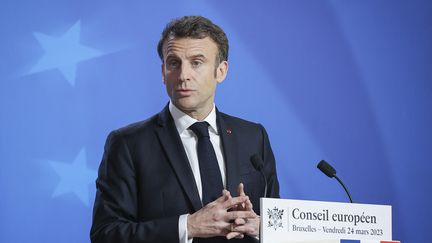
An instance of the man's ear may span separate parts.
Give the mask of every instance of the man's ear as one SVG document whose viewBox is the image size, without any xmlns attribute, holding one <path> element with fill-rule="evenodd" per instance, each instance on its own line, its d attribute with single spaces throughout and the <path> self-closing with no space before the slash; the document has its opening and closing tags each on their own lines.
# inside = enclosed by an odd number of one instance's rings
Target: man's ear
<svg viewBox="0 0 432 243">
<path fill-rule="evenodd" d="M 161 68 L 162 80 L 165 85 L 166 84 L 165 79 L 165 70 L 164 63 L 161 64 Z"/>
<path fill-rule="evenodd" d="M 227 61 L 222 61 L 218 66 L 216 69 L 216 79 L 218 83 L 222 83 L 225 79 L 227 75 L 228 70 L 228 66 L 229 66 Z"/>
</svg>

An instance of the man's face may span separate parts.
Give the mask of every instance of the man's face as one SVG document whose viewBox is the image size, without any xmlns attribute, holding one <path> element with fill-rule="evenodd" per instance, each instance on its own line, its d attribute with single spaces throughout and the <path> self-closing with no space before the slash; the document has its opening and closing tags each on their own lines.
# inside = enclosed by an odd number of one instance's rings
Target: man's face
<svg viewBox="0 0 432 243">
<path fill-rule="evenodd" d="M 163 49 L 164 61 L 162 65 L 162 71 L 163 79 L 168 94 L 175 106 L 186 113 L 196 118 L 205 118 L 211 110 L 213 106 L 216 88 L 216 85 L 225 79 L 228 68 L 228 64 L 225 60 L 216 66 L 216 57 L 218 54 L 218 50 L 217 46 L 211 38 L 207 37 L 202 39 L 182 38 L 170 37 L 164 44 Z"/>
</svg>

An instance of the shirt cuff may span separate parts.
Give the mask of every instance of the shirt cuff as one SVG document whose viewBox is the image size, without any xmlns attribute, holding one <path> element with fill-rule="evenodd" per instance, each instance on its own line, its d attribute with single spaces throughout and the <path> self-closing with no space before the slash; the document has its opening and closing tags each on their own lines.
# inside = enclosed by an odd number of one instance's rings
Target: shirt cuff
<svg viewBox="0 0 432 243">
<path fill-rule="evenodd" d="M 185 215 L 180 215 L 178 223 L 179 242 L 182 243 L 192 243 L 193 239 L 194 238 L 188 239 L 187 223 L 187 219 L 189 214 L 183 214 Z"/>
</svg>

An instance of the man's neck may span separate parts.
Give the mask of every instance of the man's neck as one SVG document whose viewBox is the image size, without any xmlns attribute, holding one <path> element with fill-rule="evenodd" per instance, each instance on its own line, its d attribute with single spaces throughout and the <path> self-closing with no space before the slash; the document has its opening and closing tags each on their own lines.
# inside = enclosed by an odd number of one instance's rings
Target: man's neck
<svg viewBox="0 0 432 243">
<path fill-rule="evenodd" d="M 182 109 L 177 106 L 173 103 L 173 104 L 175 107 L 189 116 L 199 121 L 202 121 L 210 114 L 214 107 L 214 103 L 212 106 L 196 110 L 188 110 Z"/>
<path fill-rule="evenodd" d="M 216 121 L 216 109 L 214 105 L 209 114 L 200 120 L 199 120 L 184 112 L 178 108 L 170 101 L 169 106 L 169 110 L 173 118 L 177 129 L 180 135 L 181 134 L 187 129 L 198 120 L 199 121 L 205 121 L 209 123 L 215 133 L 218 134 L 218 131 Z"/>
<path fill-rule="evenodd" d="M 199 121 L 203 121 L 210 113 L 212 109 L 209 110 L 204 112 L 203 110 L 203 112 L 195 111 L 187 112 L 189 111 L 182 111 L 191 117 Z"/>
</svg>

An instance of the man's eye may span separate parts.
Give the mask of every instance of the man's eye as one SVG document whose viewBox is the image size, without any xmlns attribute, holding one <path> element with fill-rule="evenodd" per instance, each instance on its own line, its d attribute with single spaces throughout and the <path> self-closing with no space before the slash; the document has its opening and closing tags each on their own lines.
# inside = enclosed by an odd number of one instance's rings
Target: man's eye
<svg viewBox="0 0 432 243">
<path fill-rule="evenodd" d="M 175 68 L 179 67 L 180 63 L 177 61 L 168 61 L 168 67 L 171 68 Z"/>
<path fill-rule="evenodd" d="M 193 61 L 192 64 L 193 67 L 198 67 L 203 63 L 200 61 Z"/>
</svg>

